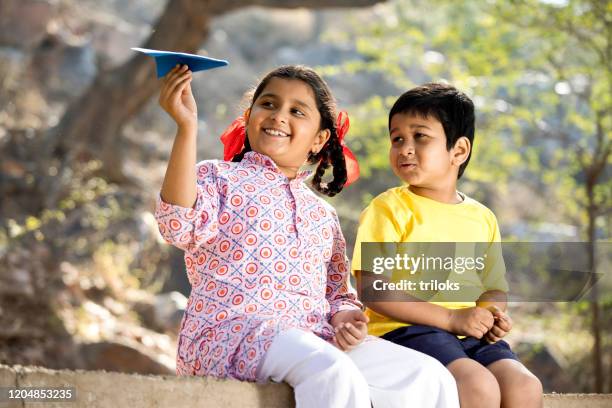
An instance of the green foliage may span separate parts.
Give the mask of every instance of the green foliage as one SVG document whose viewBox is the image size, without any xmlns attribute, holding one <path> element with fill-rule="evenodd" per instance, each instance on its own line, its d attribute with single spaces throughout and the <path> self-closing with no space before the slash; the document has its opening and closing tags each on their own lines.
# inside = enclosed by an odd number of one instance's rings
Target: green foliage
<svg viewBox="0 0 612 408">
<path fill-rule="evenodd" d="M 406 89 L 425 81 L 449 81 L 472 97 L 477 107 L 477 131 L 473 156 L 466 174 L 467 181 L 497 186 L 498 193 L 506 194 L 510 182 L 525 184 L 550 202 L 562 203 L 562 218 L 585 226 L 587 201 L 585 183 L 590 164 L 609 146 L 612 133 L 612 73 L 611 63 L 612 7 L 610 2 L 575 0 L 565 2 L 550 2 L 538 0 L 471 0 L 460 2 L 445 0 L 396 0 L 375 16 L 369 24 L 355 31 L 354 46 L 362 57 L 340 69 L 336 66 L 326 74 L 371 71 L 382 73 L 400 89 Z M 394 99 L 374 96 L 351 112 L 355 122 L 350 135 L 363 169 L 363 177 L 369 182 L 374 170 L 387 168 L 387 112 Z M 608 171 L 598 175 L 594 191 L 595 203 L 604 208 L 610 207 L 612 187 Z"/>
</svg>

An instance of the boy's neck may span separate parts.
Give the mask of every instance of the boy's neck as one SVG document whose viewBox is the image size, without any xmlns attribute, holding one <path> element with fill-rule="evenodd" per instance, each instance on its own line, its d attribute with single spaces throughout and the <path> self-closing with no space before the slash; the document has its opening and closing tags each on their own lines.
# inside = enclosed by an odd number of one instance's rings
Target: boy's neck
<svg viewBox="0 0 612 408">
<path fill-rule="evenodd" d="M 458 204 L 462 202 L 463 198 L 459 194 L 456 189 L 456 185 L 454 184 L 446 188 L 435 189 L 433 188 L 423 187 L 411 185 L 408 186 L 409 190 L 415 194 L 424 197 L 443 203 L 450 204 Z"/>
</svg>

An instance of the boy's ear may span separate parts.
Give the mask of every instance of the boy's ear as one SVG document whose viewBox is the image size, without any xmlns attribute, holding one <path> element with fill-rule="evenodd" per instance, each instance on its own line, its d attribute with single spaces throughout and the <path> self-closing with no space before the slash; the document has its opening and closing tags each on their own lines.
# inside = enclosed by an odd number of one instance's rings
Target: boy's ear
<svg viewBox="0 0 612 408">
<path fill-rule="evenodd" d="M 320 131 L 319 131 L 316 136 L 312 146 L 311 147 L 311 152 L 315 154 L 318 153 L 329 139 L 331 134 L 329 129 L 324 129 Z"/>
<path fill-rule="evenodd" d="M 471 143 L 467 137 L 463 136 L 456 141 L 454 146 L 452 150 L 452 163 L 458 167 L 465 162 L 468 158 L 470 154 L 471 150 Z"/>
</svg>

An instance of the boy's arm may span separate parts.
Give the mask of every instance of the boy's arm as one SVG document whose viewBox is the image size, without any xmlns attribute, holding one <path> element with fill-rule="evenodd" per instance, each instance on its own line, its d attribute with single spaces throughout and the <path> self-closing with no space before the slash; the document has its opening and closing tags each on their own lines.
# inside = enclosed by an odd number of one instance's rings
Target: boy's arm
<svg viewBox="0 0 612 408">
<path fill-rule="evenodd" d="M 390 301 L 364 301 L 367 307 L 378 313 L 389 317 L 397 321 L 412 324 L 417 324 L 435 327 L 454 334 L 470 336 L 480 339 L 490 330 L 494 323 L 492 312 L 481 307 L 474 307 L 459 309 L 449 309 L 435 304 L 420 300 L 404 292 L 396 291 Z M 356 274 L 362 295 L 366 299 L 372 299 L 376 297 L 371 288 L 363 287 L 368 285 L 362 285 L 362 277 L 370 272 L 358 271 Z M 377 279 L 386 280 L 384 276 L 378 274 Z"/>
<path fill-rule="evenodd" d="M 482 294 L 476 302 L 477 306 L 490 310 L 494 309 L 493 306 L 497 307 L 500 311 L 506 311 L 507 307 L 507 296 L 506 292 L 499 290 L 488 290 Z"/>
<path fill-rule="evenodd" d="M 413 301 L 389 302 L 365 302 L 366 306 L 376 312 L 400 322 L 432 326 L 451 332 L 452 332 L 450 325 L 452 311 L 441 306 L 422 301 Z"/>
</svg>

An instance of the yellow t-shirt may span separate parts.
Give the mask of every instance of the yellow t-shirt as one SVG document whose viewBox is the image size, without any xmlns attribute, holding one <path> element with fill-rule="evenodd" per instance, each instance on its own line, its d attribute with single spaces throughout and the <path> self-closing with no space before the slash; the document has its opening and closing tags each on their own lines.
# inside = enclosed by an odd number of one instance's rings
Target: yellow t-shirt
<svg viewBox="0 0 612 408">
<path fill-rule="evenodd" d="M 495 215 L 484 205 L 462 194 L 464 200 L 457 204 L 446 204 L 416 194 L 410 191 L 406 185 L 390 189 L 376 197 L 361 214 L 352 261 L 352 272 L 361 270 L 361 244 L 365 242 L 414 243 L 448 242 L 465 243 L 500 243 L 500 233 Z M 482 293 L 488 290 L 508 291 L 503 260 L 500 253 L 494 257 L 488 259 L 484 272 L 478 275 L 467 273 L 461 275 L 461 279 Z M 369 333 L 378 336 L 407 325 L 367 309 L 366 314 L 370 317 Z M 474 306 L 478 296 L 473 297 L 471 301 L 466 300 L 449 302 L 442 296 L 434 296 L 430 301 L 445 307 L 454 309 Z"/>
</svg>

